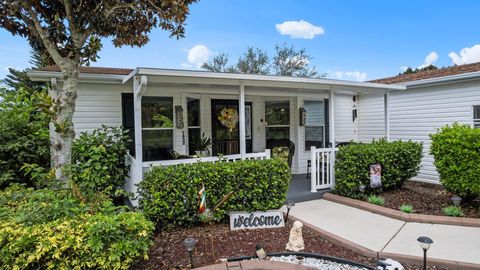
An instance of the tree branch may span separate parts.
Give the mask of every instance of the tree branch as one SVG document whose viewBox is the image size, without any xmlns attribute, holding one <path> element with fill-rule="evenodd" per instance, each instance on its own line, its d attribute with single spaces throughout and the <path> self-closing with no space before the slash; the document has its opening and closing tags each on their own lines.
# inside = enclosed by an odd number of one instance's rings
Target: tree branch
<svg viewBox="0 0 480 270">
<path fill-rule="evenodd" d="M 74 22 L 73 16 L 72 13 L 73 12 L 72 7 L 70 0 L 64 0 L 65 11 L 69 25 L 71 37 L 76 50 L 75 51 L 79 50 L 83 47 L 83 43 L 81 43 L 81 36 Z"/>
</svg>

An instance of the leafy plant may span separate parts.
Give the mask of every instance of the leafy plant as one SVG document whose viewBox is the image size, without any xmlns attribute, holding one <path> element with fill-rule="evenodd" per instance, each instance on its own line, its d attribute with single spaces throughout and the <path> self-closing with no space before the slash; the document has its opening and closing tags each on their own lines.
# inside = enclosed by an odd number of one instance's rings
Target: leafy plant
<svg viewBox="0 0 480 270">
<path fill-rule="evenodd" d="M 473 128 L 469 125 L 456 123 L 451 126 L 446 126 L 438 130 L 438 133 L 430 135 L 432 141 L 430 149 L 430 153 L 434 156 L 434 164 L 440 176 L 440 181 L 448 191 L 453 193 L 467 200 L 471 199 L 480 195 L 480 168 L 477 164 L 480 164 L 480 129 Z"/>
<path fill-rule="evenodd" d="M 379 196 L 375 195 L 370 195 L 369 197 L 368 195 L 367 201 L 370 203 L 377 205 L 383 206 L 385 202 L 383 198 Z"/>
<path fill-rule="evenodd" d="M 400 209 L 400 211 L 407 213 L 412 213 L 413 211 L 413 206 L 408 204 L 402 204 L 399 209 Z"/>
<path fill-rule="evenodd" d="M 163 167 L 159 166 L 146 173 L 144 179 L 139 185 L 140 205 L 146 216 L 156 223 L 159 228 L 171 228 L 177 226 L 192 226 L 201 221 L 198 212 L 198 204 L 197 193 L 205 184 L 207 200 L 207 208 L 212 208 L 226 195 L 233 191 L 235 191 L 222 206 L 214 211 L 215 219 L 224 220 L 230 211 L 249 211 L 277 209 L 282 206 L 286 198 L 286 194 L 291 177 L 289 166 L 284 161 L 277 159 L 267 160 L 248 160 L 233 162 L 202 162 L 191 164 Z"/>
<path fill-rule="evenodd" d="M 155 128 L 169 128 L 173 127 L 173 121 L 168 117 L 164 115 L 160 114 L 157 114 L 152 117 L 153 123 Z"/>
<path fill-rule="evenodd" d="M 209 152 L 209 148 L 212 146 L 212 142 L 211 138 L 205 136 L 205 132 L 204 134 L 203 132 L 201 138 L 194 138 L 193 142 L 192 142 L 194 150 L 197 151 L 205 151 Z"/>
<path fill-rule="evenodd" d="M 368 144 L 353 143 L 339 148 L 336 157 L 335 169 L 336 179 L 335 192 L 340 195 L 350 197 L 359 197 L 359 186 L 364 185 L 367 187 L 365 191 L 367 194 L 373 191 L 369 189 L 370 181 L 369 165 L 377 163 L 381 165 L 381 173 L 382 189 L 388 189 L 401 187 L 405 181 L 413 177 L 418 173 L 422 156 L 422 144 L 410 141 L 396 141 L 388 142 L 382 139 Z"/>
<path fill-rule="evenodd" d="M 49 117 L 46 113 L 38 109 L 37 104 L 44 99 L 46 94 L 42 92 L 34 92 L 21 88 L 14 91 L 0 90 L 0 186 L 1 189 L 12 183 L 22 183 L 28 186 L 41 186 L 45 184 L 38 181 L 31 175 L 26 175 L 19 169 L 26 164 L 36 164 L 37 166 L 45 169 L 50 167 L 49 131 L 48 127 Z"/>
<path fill-rule="evenodd" d="M 150 238 L 153 230 L 153 224 L 144 217 L 141 213 L 127 212 L 126 208 L 115 207 L 109 199 L 98 205 L 84 204 L 68 190 L 27 189 L 17 186 L 13 186 L 0 193 L 0 249 L 0 269 L 128 269 L 137 257 L 145 257 L 152 242 Z"/>
<path fill-rule="evenodd" d="M 445 215 L 455 217 L 460 217 L 464 215 L 464 214 L 460 207 L 453 206 L 450 206 L 443 208 L 443 211 Z"/>
<path fill-rule="evenodd" d="M 95 130 L 91 133 L 82 133 L 78 139 L 74 141 L 73 150 L 72 164 L 69 169 L 70 174 L 73 184 L 77 186 L 84 195 L 92 196 L 98 192 L 105 192 L 111 196 L 113 196 L 117 190 L 121 189 L 128 173 L 128 169 L 125 163 L 125 156 L 127 152 L 126 144 L 130 140 L 128 136 L 128 132 L 116 127 L 107 127 L 105 126 L 100 129 Z"/>
</svg>

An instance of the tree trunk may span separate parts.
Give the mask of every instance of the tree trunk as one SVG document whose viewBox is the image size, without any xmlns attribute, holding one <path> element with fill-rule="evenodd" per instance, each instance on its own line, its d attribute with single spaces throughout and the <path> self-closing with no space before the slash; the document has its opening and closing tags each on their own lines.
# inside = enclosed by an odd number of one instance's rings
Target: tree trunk
<svg viewBox="0 0 480 270">
<path fill-rule="evenodd" d="M 64 166 L 71 163 L 72 151 L 72 145 L 75 135 L 72 119 L 75 108 L 77 93 L 77 87 L 79 72 L 79 64 L 70 63 L 62 67 L 63 81 L 62 89 L 56 93 L 53 104 L 55 113 L 49 125 L 50 132 L 51 154 L 51 166 L 55 171 L 56 179 L 60 181 L 66 188 L 69 184 Z"/>
</svg>

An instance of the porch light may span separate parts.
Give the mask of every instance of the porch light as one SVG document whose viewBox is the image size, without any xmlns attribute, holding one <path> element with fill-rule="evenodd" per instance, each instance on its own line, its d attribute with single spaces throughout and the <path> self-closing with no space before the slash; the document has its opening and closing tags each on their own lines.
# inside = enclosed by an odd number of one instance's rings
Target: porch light
<svg viewBox="0 0 480 270">
<path fill-rule="evenodd" d="M 260 244 L 257 244 L 255 248 L 257 256 L 260 260 L 261 260 L 265 259 L 267 255 L 266 254 L 265 250 L 263 248 Z"/>
<path fill-rule="evenodd" d="M 422 236 L 417 239 L 417 242 L 418 240 L 420 246 L 424 252 L 423 267 L 424 270 L 428 269 L 427 268 L 426 255 L 427 257 L 427 251 L 432 243 L 433 243 L 433 240 L 431 238 L 424 236 Z"/>
<path fill-rule="evenodd" d="M 186 238 L 182 243 L 183 245 L 189 253 L 191 268 L 194 268 L 193 257 L 192 253 L 193 253 L 194 248 L 197 242 L 194 238 L 188 237 L 190 238 Z"/>
<path fill-rule="evenodd" d="M 295 206 L 295 202 L 292 200 L 288 200 L 286 203 L 287 212 L 286 217 L 285 219 L 288 220 L 289 213 L 291 209 Z"/>
</svg>

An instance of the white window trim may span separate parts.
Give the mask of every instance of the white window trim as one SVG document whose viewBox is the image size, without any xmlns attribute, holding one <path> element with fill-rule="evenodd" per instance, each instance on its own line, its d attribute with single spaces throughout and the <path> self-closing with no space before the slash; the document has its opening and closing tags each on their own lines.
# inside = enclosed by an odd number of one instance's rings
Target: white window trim
<svg viewBox="0 0 480 270">
<path fill-rule="evenodd" d="M 478 105 L 472 105 L 472 127 L 475 128 L 480 128 L 480 118 L 476 118 L 475 117 L 475 108 L 478 107 L 480 108 L 480 104 Z M 478 125 L 478 127 L 475 126 Z M 479 117 L 480 117 L 480 115 L 478 116 Z"/>
<path fill-rule="evenodd" d="M 305 101 L 313 101 L 322 102 L 324 107 L 325 105 L 325 99 L 329 99 L 327 95 L 326 98 L 322 99 L 314 98 L 304 98 L 302 101 L 303 106 L 305 106 Z M 306 141 L 305 139 L 306 133 L 306 129 L 307 125 L 305 123 L 305 125 L 301 127 L 304 129 L 303 140 L 304 145 L 303 150 L 304 154 L 310 153 L 312 151 L 309 149 L 305 149 L 306 145 Z M 323 127 L 323 137 L 322 139 L 325 146 L 326 131 L 325 128 L 326 128 L 325 124 L 321 125 L 310 125 L 307 127 Z"/>
</svg>

